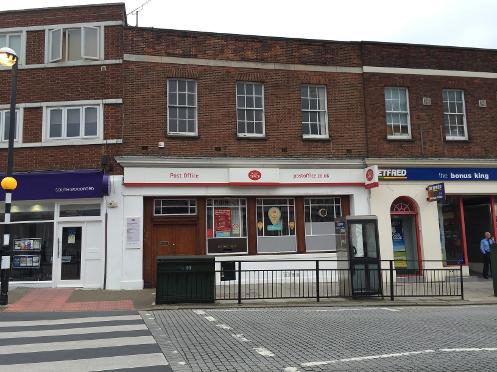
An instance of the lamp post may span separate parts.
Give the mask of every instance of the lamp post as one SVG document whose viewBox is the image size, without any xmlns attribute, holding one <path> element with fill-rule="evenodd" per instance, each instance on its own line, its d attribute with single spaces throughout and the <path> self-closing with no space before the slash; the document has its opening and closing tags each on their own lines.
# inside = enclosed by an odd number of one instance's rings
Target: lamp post
<svg viewBox="0 0 497 372">
<path fill-rule="evenodd" d="M 17 181 L 12 177 L 13 171 L 13 149 L 15 130 L 16 117 L 15 113 L 16 99 L 16 85 L 18 65 L 18 57 L 15 51 L 6 47 L 0 48 L 0 64 L 4 66 L 11 67 L 12 71 L 11 88 L 10 111 L 9 136 L 8 140 L 7 167 L 5 176 L 1 182 L 1 186 L 5 191 L 5 209 L 3 247 L 1 256 L 0 275 L 0 305 L 8 305 L 8 292 L 11 261 L 10 234 L 10 212 L 11 208 L 12 192 L 17 186 Z"/>
</svg>

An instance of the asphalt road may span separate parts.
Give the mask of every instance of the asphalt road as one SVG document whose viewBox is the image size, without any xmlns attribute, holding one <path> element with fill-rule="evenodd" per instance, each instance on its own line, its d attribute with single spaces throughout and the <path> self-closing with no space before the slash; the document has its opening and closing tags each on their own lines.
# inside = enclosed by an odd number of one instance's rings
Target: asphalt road
<svg viewBox="0 0 497 372">
<path fill-rule="evenodd" d="M 308 371 L 497 371 L 497 306 L 450 306 L 444 307 L 362 308 L 324 308 L 308 307 L 273 309 L 224 309 L 172 310 L 141 313 L 174 371 L 283 371 L 287 372 Z"/>
</svg>

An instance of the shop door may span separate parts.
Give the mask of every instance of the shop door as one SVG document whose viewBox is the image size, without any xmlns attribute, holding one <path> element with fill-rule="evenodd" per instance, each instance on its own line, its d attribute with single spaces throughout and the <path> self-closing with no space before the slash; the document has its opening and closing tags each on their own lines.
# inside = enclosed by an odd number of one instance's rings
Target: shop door
<svg viewBox="0 0 497 372">
<path fill-rule="evenodd" d="M 381 275 L 378 238 L 377 225 L 377 220 L 348 220 L 348 231 L 350 266 L 351 274 L 352 296 L 362 296 L 379 295 L 382 293 L 381 284 Z"/>
<path fill-rule="evenodd" d="M 144 262 L 147 267 L 144 268 L 144 279 L 146 286 L 155 287 L 156 281 L 156 257 L 161 256 L 182 256 L 195 255 L 197 243 L 197 224 L 158 224 L 153 226 L 153 240 L 152 251 L 149 257 L 145 257 Z"/>
<path fill-rule="evenodd" d="M 85 238 L 84 233 L 83 224 L 59 224 L 58 238 L 55 246 L 54 259 L 54 282 L 57 287 L 72 286 L 80 286 L 82 279 L 82 262 L 84 262 L 82 258 Z"/>
</svg>

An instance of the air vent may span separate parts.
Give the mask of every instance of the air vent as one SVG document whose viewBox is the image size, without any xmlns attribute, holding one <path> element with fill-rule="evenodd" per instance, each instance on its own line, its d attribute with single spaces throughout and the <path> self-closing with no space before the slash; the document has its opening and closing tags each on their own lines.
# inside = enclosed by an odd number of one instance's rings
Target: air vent
<svg viewBox="0 0 497 372">
<path fill-rule="evenodd" d="M 487 107 L 487 101 L 483 99 L 484 100 L 479 100 L 478 103 L 479 103 L 479 107 L 483 108 Z"/>
<path fill-rule="evenodd" d="M 430 97 L 423 97 L 423 105 L 430 105 L 432 104 L 431 99 Z"/>
</svg>

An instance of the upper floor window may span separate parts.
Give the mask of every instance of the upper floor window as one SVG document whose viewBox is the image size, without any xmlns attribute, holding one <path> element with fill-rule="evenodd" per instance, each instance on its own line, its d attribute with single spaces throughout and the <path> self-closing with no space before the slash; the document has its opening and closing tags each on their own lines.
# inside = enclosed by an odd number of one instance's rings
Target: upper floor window
<svg viewBox="0 0 497 372">
<path fill-rule="evenodd" d="M 455 140 L 468 139 L 467 132 L 465 111 L 464 92 L 460 90 L 447 89 L 443 91 L 443 99 L 444 121 L 445 135 L 447 140 Z"/>
<path fill-rule="evenodd" d="M 385 88 L 385 108 L 386 112 L 387 134 L 387 138 L 411 138 L 410 119 L 409 115 L 408 92 L 406 88 L 396 87 Z"/>
<path fill-rule="evenodd" d="M 237 132 L 238 136 L 251 137 L 261 137 L 265 135 L 264 122 L 264 93 L 263 84 L 259 83 L 243 82 L 238 82 L 236 86 L 237 110 Z"/>
<path fill-rule="evenodd" d="M 74 61 L 86 59 L 97 60 L 101 58 L 100 53 L 100 27 L 82 26 L 84 27 L 59 28 L 48 30 L 48 43 L 49 47 L 48 52 L 49 55 L 48 62 L 69 61 Z"/>
<path fill-rule="evenodd" d="M 195 80 L 173 79 L 167 80 L 167 107 L 168 111 L 167 115 L 168 119 L 167 129 L 167 133 L 171 135 L 197 135 L 197 83 Z"/>
<path fill-rule="evenodd" d="M 0 131 L 1 135 L 0 138 L 0 142 L 7 142 L 9 138 L 10 122 L 10 110 L 4 110 L 0 111 Z M 18 140 L 19 117 L 19 113 L 20 112 L 16 111 L 15 125 L 14 140 Z"/>
<path fill-rule="evenodd" d="M 308 138 L 319 137 L 328 137 L 328 131 L 326 93 L 326 87 L 322 86 L 306 85 L 301 86 L 301 100 L 302 122 L 303 136 Z"/>
<path fill-rule="evenodd" d="M 14 50 L 17 54 L 17 55 L 21 55 L 22 51 L 22 34 L 20 33 L 0 33 L 0 48 L 3 47 L 8 47 Z"/>
<path fill-rule="evenodd" d="M 100 120 L 100 106 L 80 106 L 78 107 L 72 106 L 66 107 L 56 107 L 47 109 L 47 133 L 46 138 L 50 140 L 55 139 L 67 139 L 90 138 L 94 138 L 99 136 L 101 127 Z"/>
</svg>

